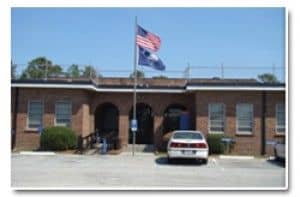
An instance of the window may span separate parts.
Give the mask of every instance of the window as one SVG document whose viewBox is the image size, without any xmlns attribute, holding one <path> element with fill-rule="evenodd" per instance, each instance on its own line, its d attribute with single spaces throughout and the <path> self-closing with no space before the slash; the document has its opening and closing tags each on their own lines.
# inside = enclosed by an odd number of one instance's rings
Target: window
<svg viewBox="0 0 300 197">
<path fill-rule="evenodd" d="M 276 104 L 276 132 L 280 133 L 284 133 L 285 131 L 285 105 L 281 103 L 282 104 Z"/>
<path fill-rule="evenodd" d="M 237 133 L 250 133 L 252 132 L 253 120 L 253 105 L 251 104 L 237 104 L 236 112 L 237 114 Z"/>
<path fill-rule="evenodd" d="M 38 129 L 41 125 L 42 127 L 43 110 L 43 105 L 41 101 L 29 101 L 28 108 L 28 120 L 27 127 L 31 129 Z"/>
<path fill-rule="evenodd" d="M 58 101 L 60 102 L 56 102 L 55 109 L 55 125 L 59 126 L 63 126 L 70 127 L 71 123 L 71 102 L 67 101 Z"/>
<path fill-rule="evenodd" d="M 190 132 L 175 132 L 173 138 L 176 139 L 189 139 L 193 140 L 194 139 L 198 140 L 201 139 L 199 140 L 203 139 L 203 137 L 200 133 Z"/>
<path fill-rule="evenodd" d="M 225 105 L 220 103 L 216 103 L 212 104 L 209 104 L 209 131 L 212 132 L 224 132 L 225 130 Z"/>
</svg>

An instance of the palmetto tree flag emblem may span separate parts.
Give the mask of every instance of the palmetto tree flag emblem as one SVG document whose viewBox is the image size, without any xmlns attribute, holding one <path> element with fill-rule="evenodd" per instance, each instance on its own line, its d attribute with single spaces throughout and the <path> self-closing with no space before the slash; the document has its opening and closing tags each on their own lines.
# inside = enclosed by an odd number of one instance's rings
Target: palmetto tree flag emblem
<svg viewBox="0 0 300 197">
<path fill-rule="evenodd" d="M 158 70 L 163 71 L 165 70 L 165 66 L 159 57 L 154 53 L 141 47 L 139 47 L 139 56 L 138 63 L 139 65 L 148 66 L 154 69 Z"/>
<path fill-rule="evenodd" d="M 147 66 L 157 70 L 163 71 L 165 70 L 165 66 L 162 61 L 155 52 L 159 50 L 161 43 L 160 37 L 150 32 L 138 25 L 137 26 L 136 44 L 138 45 L 138 64 L 143 66 Z"/>
</svg>

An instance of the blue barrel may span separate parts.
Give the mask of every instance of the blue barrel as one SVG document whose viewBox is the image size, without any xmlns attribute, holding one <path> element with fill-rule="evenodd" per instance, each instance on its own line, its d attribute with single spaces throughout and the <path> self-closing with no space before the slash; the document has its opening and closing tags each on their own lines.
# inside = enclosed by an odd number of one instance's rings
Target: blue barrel
<svg viewBox="0 0 300 197">
<path fill-rule="evenodd" d="M 183 112 L 180 116 L 180 130 L 189 130 L 190 126 L 190 120 L 189 113 L 185 112 Z"/>
</svg>

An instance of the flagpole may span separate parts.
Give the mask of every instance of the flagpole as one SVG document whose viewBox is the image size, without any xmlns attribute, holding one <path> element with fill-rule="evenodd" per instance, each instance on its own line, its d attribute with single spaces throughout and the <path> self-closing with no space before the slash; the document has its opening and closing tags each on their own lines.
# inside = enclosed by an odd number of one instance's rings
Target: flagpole
<svg viewBox="0 0 300 197">
<path fill-rule="evenodd" d="M 136 70 L 137 64 L 137 46 L 136 42 L 137 28 L 137 16 L 135 16 L 134 36 L 134 86 L 133 103 L 133 120 L 136 120 L 136 94 L 137 78 L 137 74 Z M 132 131 L 133 141 L 132 151 L 132 155 L 134 156 L 135 146 L 136 135 L 136 131 Z"/>
</svg>

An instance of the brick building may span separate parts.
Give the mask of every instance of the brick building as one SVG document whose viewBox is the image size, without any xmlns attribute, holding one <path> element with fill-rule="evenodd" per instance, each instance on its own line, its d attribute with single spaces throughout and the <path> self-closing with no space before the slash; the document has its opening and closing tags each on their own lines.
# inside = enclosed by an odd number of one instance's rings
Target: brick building
<svg viewBox="0 0 300 197">
<path fill-rule="evenodd" d="M 232 151 L 233 154 L 250 154 L 255 155 L 266 154 L 272 154 L 272 149 L 268 142 L 281 140 L 285 135 L 285 84 L 279 83 L 261 83 L 253 79 L 149 79 L 138 79 L 137 94 L 137 111 L 138 123 L 137 144 L 152 144 L 158 149 L 162 147 L 162 138 L 165 133 L 181 127 L 181 118 L 184 114 L 188 117 L 185 127 L 202 131 L 204 134 L 213 133 L 223 133 L 235 139 L 235 144 Z M 123 148 L 131 143 L 130 120 L 132 116 L 133 90 L 133 79 L 125 78 L 100 78 L 95 80 L 83 79 L 57 79 L 43 80 L 13 80 L 11 84 L 11 110 L 12 128 L 15 133 L 15 139 L 14 148 L 18 150 L 35 149 L 39 146 L 39 135 L 38 131 L 41 126 L 45 127 L 57 125 L 70 126 L 78 136 L 85 137 L 96 131 L 102 136 L 113 136 L 118 139 Z"/>
</svg>

